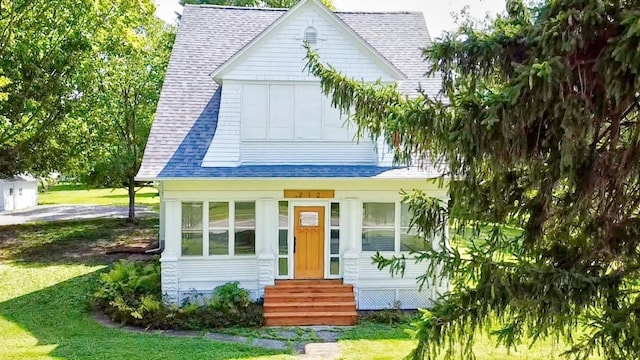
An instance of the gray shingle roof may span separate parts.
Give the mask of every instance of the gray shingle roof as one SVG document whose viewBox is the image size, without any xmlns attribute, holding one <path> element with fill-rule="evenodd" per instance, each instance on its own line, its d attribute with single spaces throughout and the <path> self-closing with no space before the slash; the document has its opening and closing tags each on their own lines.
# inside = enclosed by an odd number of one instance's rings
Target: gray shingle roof
<svg viewBox="0 0 640 360">
<path fill-rule="evenodd" d="M 189 5 L 184 8 L 180 28 L 177 34 L 159 102 L 138 178 L 149 179 L 172 177 L 188 177 L 190 169 L 197 173 L 209 143 L 197 143 L 212 139 L 217 123 L 219 100 L 214 96 L 220 88 L 209 75 L 287 11 L 286 10 Z M 421 49 L 429 45 L 430 41 L 423 14 L 414 12 L 368 13 L 362 12 L 336 12 L 341 19 L 409 78 L 398 86 L 402 92 L 408 95 L 414 94 L 420 85 L 429 95 L 436 96 L 440 88 L 440 79 L 428 79 L 424 77 L 429 65 L 422 60 Z M 195 123 L 207 123 L 198 130 L 207 130 L 207 134 L 191 134 Z"/>
</svg>

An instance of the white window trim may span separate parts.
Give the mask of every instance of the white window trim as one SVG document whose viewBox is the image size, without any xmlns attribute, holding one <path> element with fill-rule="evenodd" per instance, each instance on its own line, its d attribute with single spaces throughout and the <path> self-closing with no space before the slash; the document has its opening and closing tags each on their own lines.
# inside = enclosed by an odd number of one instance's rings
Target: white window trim
<svg viewBox="0 0 640 360">
<path fill-rule="evenodd" d="M 257 249 L 254 248 L 254 254 L 247 254 L 235 255 L 235 206 L 236 202 L 245 202 L 256 203 L 255 200 L 231 200 L 209 201 L 186 200 L 180 202 L 180 209 L 182 209 L 182 203 L 200 203 L 203 205 L 202 218 L 202 245 L 203 255 L 184 255 L 180 254 L 180 258 L 189 259 L 215 258 L 216 259 L 234 259 L 241 258 L 246 259 L 257 258 Z M 228 231 L 228 254 L 222 255 L 209 255 L 209 203 L 229 203 L 229 215 L 227 233 Z M 180 249 L 182 249 L 182 235 L 180 238 Z M 240 229 L 252 229 L 248 227 L 240 227 Z M 225 229 L 223 228 L 213 227 L 212 229 Z M 180 214 L 180 219 L 182 219 L 183 213 Z M 255 232 L 256 228 L 254 225 L 253 229 Z M 257 217 L 256 212 L 253 217 Z M 181 234 L 183 230 L 181 226 Z"/>
<path fill-rule="evenodd" d="M 286 199 L 282 199 L 277 201 L 278 205 L 278 218 L 276 238 L 277 240 L 277 248 L 276 267 L 275 271 L 276 279 L 288 279 L 292 278 L 291 259 L 291 255 L 292 249 L 291 245 L 292 239 L 290 217 L 291 219 L 290 208 L 290 202 Z M 287 230 L 287 254 L 280 254 L 280 246 L 279 242 L 281 230 Z M 281 226 L 280 224 L 280 202 L 287 202 L 287 226 Z M 286 257 L 287 261 L 287 274 L 283 275 L 279 274 L 279 260 Z"/>
<path fill-rule="evenodd" d="M 364 204 L 371 203 L 384 203 L 388 204 L 393 203 L 395 212 L 394 217 L 394 251 L 378 251 L 384 255 L 395 255 L 408 254 L 410 251 L 401 251 L 401 238 L 404 230 L 406 229 L 408 234 L 409 227 L 402 226 L 402 201 L 377 201 L 374 200 L 370 201 L 362 201 L 363 210 L 364 209 Z M 361 252 L 365 254 L 375 254 L 377 250 L 366 250 L 362 249 L 362 235 L 361 236 L 360 243 Z M 365 229 L 391 229 L 391 227 L 369 227 L 362 225 L 361 227 L 361 235 Z M 364 211 L 363 211 L 362 216 L 364 221 Z"/>
<path fill-rule="evenodd" d="M 341 228 L 340 217 L 338 217 L 338 225 L 334 227 L 331 223 L 331 205 L 335 203 L 338 204 L 339 210 L 339 214 L 342 210 L 342 203 L 338 200 L 334 199 L 329 202 L 328 209 L 328 234 L 327 238 L 328 240 L 325 253 L 325 260 L 327 263 L 327 268 L 325 278 L 334 279 L 342 277 L 342 255 L 340 251 L 340 246 L 344 241 L 343 237 L 344 232 Z M 331 254 L 331 231 L 338 230 L 339 232 L 339 245 L 337 254 Z M 339 264 L 339 269 L 338 274 L 331 274 L 331 258 L 338 258 Z"/>
</svg>

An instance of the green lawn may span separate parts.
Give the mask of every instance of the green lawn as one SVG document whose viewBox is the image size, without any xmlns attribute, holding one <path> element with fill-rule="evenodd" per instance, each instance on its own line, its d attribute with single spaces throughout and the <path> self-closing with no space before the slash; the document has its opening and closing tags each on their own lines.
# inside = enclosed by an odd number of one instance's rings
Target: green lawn
<svg viewBox="0 0 640 360">
<path fill-rule="evenodd" d="M 290 354 L 243 345 L 212 342 L 201 338 L 176 338 L 155 334 L 132 333 L 105 327 L 94 321 L 90 314 L 90 299 L 96 288 L 99 275 L 118 256 L 103 254 L 106 249 L 137 243 L 151 242 L 156 239 L 155 227 L 158 219 L 144 219 L 135 227 L 118 218 L 45 224 L 32 224 L 0 227 L 0 335 L 0 359 L 134 359 L 142 357 L 146 359 L 240 359 L 271 360 L 294 359 Z M 340 343 L 344 359 L 399 359 L 405 356 L 415 345 L 403 331 L 406 325 L 393 326 L 365 323 L 343 333 Z M 520 352 L 508 354 L 504 348 L 496 348 L 487 338 L 481 338 L 476 347 L 479 360 L 508 359 L 556 359 L 563 349 L 555 349 L 550 342 L 541 342 L 531 349 L 522 347 Z M 268 329 L 239 331 L 251 336 L 259 336 L 264 333 L 268 334 Z"/>
<path fill-rule="evenodd" d="M 128 206 L 128 195 L 126 190 L 122 188 L 116 189 L 89 189 L 81 185 L 63 184 L 50 187 L 47 191 L 41 192 L 38 196 L 38 203 L 42 205 L 73 204 L 110 205 L 121 206 Z M 136 205 L 157 206 L 159 203 L 158 189 L 146 187 L 138 191 L 136 197 Z"/>
</svg>

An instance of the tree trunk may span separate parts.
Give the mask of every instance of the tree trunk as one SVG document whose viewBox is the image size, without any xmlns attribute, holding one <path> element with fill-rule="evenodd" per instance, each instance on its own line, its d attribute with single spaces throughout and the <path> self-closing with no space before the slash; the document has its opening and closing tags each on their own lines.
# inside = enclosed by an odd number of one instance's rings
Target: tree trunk
<svg viewBox="0 0 640 360">
<path fill-rule="evenodd" d="M 136 194 L 135 189 L 135 182 L 133 178 L 129 178 L 128 181 L 128 189 L 129 203 L 129 207 L 128 222 L 135 223 L 136 219 L 135 214 L 135 198 Z"/>
</svg>

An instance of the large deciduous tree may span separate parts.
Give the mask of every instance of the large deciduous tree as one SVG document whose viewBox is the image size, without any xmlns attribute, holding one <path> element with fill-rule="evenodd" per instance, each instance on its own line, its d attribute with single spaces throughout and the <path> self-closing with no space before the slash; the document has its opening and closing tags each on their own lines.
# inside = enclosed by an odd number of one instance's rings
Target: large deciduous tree
<svg viewBox="0 0 640 360">
<path fill-rule="evenodd" d="M 67 140 L 57 141 L 53 138 L 76 102 L 74 80 L 78 66 L 90 53 L 92 33 L 100 25 L 92 2 L 77 0 L 61 0 L 56 2 L 41 0 L 0 0 L 0 177 L 14 175 L 21 172 L 45 172 L 59 169 L 58 165 L 64 152 L 60 151 L 60 144 Z"/>
<path fill-rule="evenodd" d="M 608 359 L 632 359 L 640 353 L 640 129 L 639 119 L 640 59 L 637 55 L 640 33 L 640 0 L 557 0 L 540 2 L 529 8 L 519 0 L 509 0 L 506 14 L 482 26 L 463 25 L 457 32 L 448 34 L 423 52 L 431 67 L 431 75 L 442 76 L 445 102 L 423 96 L 410 99 L 398 94 L 395 87 L 361 83 L 344 77 L 309 51 L 309 69 L 321 79 L 322 88 L 340 109 L 352 112 L 352 120 L 374 138 L 382 136 L 395 148 L 396 161 L 405 164 L 416 158 L 431 158 L 447 165 L 451 200 L 449 207 L 420 193 L 409 195 L 415 213 L 414 224 L 427 238 L 445 232 L 447 215 L 453 215 L 450 224 L 452 238 L 465 235 L 468 241 L 464 253 L 437 235 L 430 250 L 410 256 L 425 263 L 427 281 L 451 280 L 451 288 L 429 311 L 425 311 L 414 332 L 420 344 L 412 353 L 414 359 L 434 359 L 444 353 L 450 358 L 472 358 L 474 335 L 490 331 L 498 343 L 511 348 L 521 343 L 549 337 L 563 339 L 569 346 L 565 355 L 583 360 L 596 352 Z M 379 265 L 399 272 L 406 258 L 377 258 Z M 510 236 L 501 224 L 514 224 L 522 229 L 522 235 Z"/>
<path fill-rule="evenodd" d="M 86 90 L 82 95 L 82 105 L 74 115 L 84 120 L 85 124 L 83 131 L 86 135 L 82 149 L 78 149 L 70 159 L 76 162 L 76 172 L 80 180 L 89 185 L 124 187 L 129 191 L 129 221 L 135 221 L 136 175 L 139 169 L 167 67 L 176 30 L 154 16 L 155 8 L 152 0 L 123 0 L 106 4 L 100 11 L 107 20 L 95 40 L 93 59 L 84 63 L 83 86 Z"/>
</svg>

